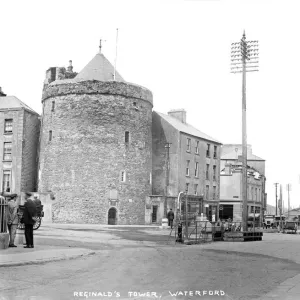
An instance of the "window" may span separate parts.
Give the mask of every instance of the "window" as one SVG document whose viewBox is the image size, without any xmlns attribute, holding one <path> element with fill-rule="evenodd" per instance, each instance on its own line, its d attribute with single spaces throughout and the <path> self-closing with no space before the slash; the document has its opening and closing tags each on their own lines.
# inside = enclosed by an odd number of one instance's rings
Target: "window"
<svg viewBox="0 0 300 300">
<path fill-rule="evenodd" d="M 4 161 L 8 161 L 12 160 L 12 143 L 10 142 L 6 142 L 4 143 L 3 154 L 3 159 Z"/>
<path fill-rule="evenodd" d="M 216 181 L 216 165 L 214 165 L 213 168 L 213 180 Z"/>
<path fill-rule="evenodd" d="M 2 192 L 10 192 L 11 186 L 11 171 L 9 170 L 4 170 L 3 173 L 3 177 Z"/>
<path fill-rule="evenodd" d="M 52 107 L 51 111 L 53 112 L 55 109 L 55 101 L 52 101 Z"/>
<path fill-rule="evenodd" d="M 198 172 L 199 174 L 199 168 L 198 167 L 199 163 L 197 162 L 195 162 L 195 177 L 198 177 L 199 176 Z"/>
<path fill-rule="evenodd" d="M 126 182 L 126 171 L 121 171 L 121 182 Z"/>
<path fill-rule="evenodd" d="M 213 186 L 213 200 L 215 200 L 217 195 L 216 194 L 216 186 Z"/>
<path fill-rule="evenodd" d="M 187 138 L 187 152 L 190 152 L 191 150 L 191 139 Z"/>
<path fill-rule="evenodd" d="M 12 129 L 13 119 L 7 119 L 5 120 L 4 129 L 4 133 L 12 133 Z"/>
<path fill-rule="evenodd" d="M 251 206 L 251 213 L 254 213 L 254 206 Z"/>
<path fill-rule="evenodd" d="M 206 167 L 206 179 L 209 180 L 209 164 L 207 164 Z"/>
<path fill-rule="evenodd" d="M 186 183 L 186 193 L 188 193 L 189 187 L 189 183 Z"/>
<path fill-rule="evenodd" d="M 251 199 L 254 200 L 254 190 L 252 186 L 251 189 Z"/>
<path fill-rule="evenodd" d="M 214 146 L 214 158 L 217 158 L 217 146 Z"/>
<path fill-rule="evenodd" d="M 261 197 L 259 196 L 261 196 L 260 189 L 258 189 L 258 201 L 260 202 L 261 201 Z"/>
<path fill-rule="evenodd" d="M 186 176 L 187 176 L 191 175 L 189 173 L 189 168 L 190 160 L 187 160 L 186 169 Z"/>
<path fill-rule="evenodd" d="M 206 185 L 206 199 L 209 200 L 209 185 Z"/>
<path fill-rule="evenodd" d="M 197 195 L 198 185 L 199 184 L 194 184 L 194 195 Z"/>
<path fill-rule="evenodd" d="M 52 130 L 50 130 L 49 133 L 49 141 L 53 140 L 52 139 Z"/>
<path fill-rule="evenodd" d="M 257 192 L 257 188 L 255 188 L 255 201 L 259 200 L 258 199 L 258 198 L 257 195 L 258 197 Z"/>
<path fill-rule="evenodd" d="M 207 148 L 206 155 L 208 157 L 210 157 L 210 144 L 207 144 Z"/>
<path fill-rule="evenodd" d="M 125 143 L 128 144 L 129 142 L 129 131 L 125 131 Z"/>
<path fill-rule="evenodd" d="M 195 153 L 198 154 L 199 154 L 199 141 L 196 141 Z"/>
</svg>

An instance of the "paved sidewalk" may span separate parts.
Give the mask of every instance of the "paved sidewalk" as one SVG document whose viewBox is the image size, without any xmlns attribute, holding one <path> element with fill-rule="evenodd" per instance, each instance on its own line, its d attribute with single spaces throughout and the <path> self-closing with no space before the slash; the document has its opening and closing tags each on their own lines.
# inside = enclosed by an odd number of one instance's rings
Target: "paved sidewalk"
<svg viewBox="0 0 300 300">
<path fill-rule="evenodd" d="M 38 264 L 47 262 L 52 261 L 56 261 L 70 259 L 94 254 L 96 252 L 88 249 L 80 248 L 68 248 L 48 246 L 36 246 L 32 249 L 23 248 L 23 245 L 18 245 L 17 248 L 10 248 L 0 251 L 0 267 L 17 266 L 25 265 L 30 264 Z"/>
</svg>

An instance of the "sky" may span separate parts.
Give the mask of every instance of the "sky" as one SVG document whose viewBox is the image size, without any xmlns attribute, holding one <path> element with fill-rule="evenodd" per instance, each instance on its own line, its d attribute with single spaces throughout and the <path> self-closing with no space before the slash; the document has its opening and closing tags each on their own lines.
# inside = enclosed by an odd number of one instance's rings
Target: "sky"
<svg viewBox="0 0 300 300">
<path fill-rule="evenodd" d="M 259 72 L 247 73 L 247 142 L 252 145 L 253 154 L 266 160 L 266 168 L 268 203 L 275 206 L 275 182 L 282 184 L 283 200 L 287 207 L 286 183 L 291 183 L 290 201 L 291 207 L 300 207 L 300 144 L 297 132 L 299 125 L 299 64 L 300 42 L 299 35 L 300 21 L 299 14 L 300 2 L 296 0 L 169 0 L 133 1 L 129 0 L 47 1 L 42 0 L 8 1 L 0 0 L 0 26 L 1 30 L 0 45 L 0 85 L 6 94 L 16 96 L 41 115 L 42 110 L 41 101 L 43 83 L 48 67 L 67 67 L 69 60 L 73 61 L 74 71 L 80 72 L 99 50 L 99 40 L 103 40 L 102 52 L 113 64 L 117 55 L 116 66 L 118 71 L 125 80 L 146 87 L 152 91 L 155 111 L 166 113 L 172 109 L 182 108 L 186 110 L 188 123 L 223 143 L 242 143 L 242 75 L 230 73 L 231 43 L 240 41 L 245 30 L 247 40 L 259 40 Z M 118 31 L 118 42 L 116 46 L 117 27 Z"/>
</svg>

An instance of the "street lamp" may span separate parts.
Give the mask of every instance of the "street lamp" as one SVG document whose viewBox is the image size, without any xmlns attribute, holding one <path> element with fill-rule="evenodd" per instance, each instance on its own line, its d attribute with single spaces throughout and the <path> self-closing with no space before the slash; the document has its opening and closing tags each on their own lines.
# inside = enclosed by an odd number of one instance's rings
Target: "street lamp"
<svg viewBox="0 0 300 300">
<path fill-rule="evenodd" d="M 243 230 L 246 231 L 248 230 L 247 221 L 248 216 L 247 205 L 247 143 L 246 120 L 246 72 L 258 71 L 258 41 L 246 41 L 245 30 L 243 36 L 240 42 L 234 43 L 231 44 L 231 73 L 242 73 L 242 186 L 243 208 Z"/>
</svg>

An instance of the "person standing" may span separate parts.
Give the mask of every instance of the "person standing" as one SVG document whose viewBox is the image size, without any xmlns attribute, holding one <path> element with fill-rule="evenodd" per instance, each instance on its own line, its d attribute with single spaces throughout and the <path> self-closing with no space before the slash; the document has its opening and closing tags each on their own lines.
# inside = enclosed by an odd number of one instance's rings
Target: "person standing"
<svg viewBox="0 0 300 300">
<path fill-rule="evenodd" d="M 172 229 L 173 227 L 174 213 L 171 208 L 167 215 L 168 221 L 168 226 L 172 227 L 170 228 Z"/>
<path fill-rule="evenodd" d="M 26 193 L 25 200 L 23 217 L 23 221 L 25 225 L 25 232 L 26 246 L 23 247 L 26 248 L 34 248 L 33 235 L 33 226 L 35 222 L 33 218 L 34 217 L 36 216 L 36 212 L 37 212 L 36 206 L 32 199 L 31 200 L 32 194 L 30 193 Z"/>
<path fill-rule="evenodd" d="M 18 205 L 16 204 L 17 194 L 12 194 L 8 196 L 7 195 L 8 201 L 8 212 L 7 217 L 8 215 L 7 222 L 10 239 L 9 243 L 9 247 L 17 247 L 14 243 L 15 238 L 18 224 L 18 215 L 17 213 L 18 209 Z"/>
</svg>

